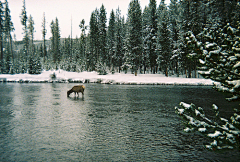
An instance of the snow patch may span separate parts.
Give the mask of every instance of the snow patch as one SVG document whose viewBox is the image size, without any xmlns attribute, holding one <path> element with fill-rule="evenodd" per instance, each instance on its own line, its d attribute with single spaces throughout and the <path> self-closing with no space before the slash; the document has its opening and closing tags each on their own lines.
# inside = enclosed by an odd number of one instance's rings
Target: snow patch
<svg viewBox="0 0 240 162">
<path fill-rule="evenodd" d="M 201 132 L 206 132 L 207 129 L 205 128 L 199 128 L 198 131 Z"/>
<path fill-rule="evenodd" d="M 62 70 L 53 70 L 49 71 L 43 71 L 40 75 L 20 74 L 11 75 L 9 74 L 2 74 L 1 73 L 0 78 L 5 78 L 3 82 L 25 82 L 29 83 L 30 82 L 41 83 L 41 82 L 45 83 L 50 82 L 50 83 L 55 82 L 66 82 L 66 83 L 70 82 L 91 83 L 114 84 L 146 84 L 169 85 L 213 85 L 213 81 L 209 79 L 188 78 L 172 77 L 166 77 L 162 74 L 139 74 L 136 76 L 133 74 L 116 73 L 114 74 L 100 75 L 99 76 L 97 72 L 69 72 Z M 55 73 L 56 78 L 51 78 L 50 75 L 54 74 Z"/>
<path fill-rule="evenodd" d="M 191 106 L 192 105 L 182 102 L 180 104 L 181 107 L 182 105 L 185 109 L 189 109 Z"/>
<path fill-rule="evenodd" d="M 216 132 L 212 134 L 208 134 L 208 137 L 215 138 L 219 136 L 220 135 L 221 135 L 223 134 L 219 131 L 214 131 Z"/>
</svg>

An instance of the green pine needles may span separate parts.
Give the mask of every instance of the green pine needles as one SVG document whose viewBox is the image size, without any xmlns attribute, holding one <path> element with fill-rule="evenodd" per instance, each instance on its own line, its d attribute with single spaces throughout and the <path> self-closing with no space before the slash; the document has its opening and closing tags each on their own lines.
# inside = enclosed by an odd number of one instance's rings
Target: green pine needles
<svg viewBox="0 0 240 162">
<path fill-rule="evenodd" d="M 238 21 L 238 27 L 234 28 L 229 23 L 222 28 L 217 27 L 205 28 L 196 38 L 191 31 L 186 34 L 186 40 L 189 51 L 188 57 L 191 59 L 199 59 L 199 73 L 204 77 L 215 81 L 214 88 L 219 91 L 230 93 L 231 97 L 226 100 L 239 102 L 240 98 L 240 24 Z M 184 124 L 186 125 L 185 132 L 191 132 L 196 131 L 213 140 L 210 144 L 205 145 L 207 149 L 211 150 L 234 149 L 240 149 L 239 142 L 240 144 L 240 107 L 236 108 L 230 119 L 226 119 L 220 116 L 218 108 L 215 104 L 212 107 L 216 114 L 214 121 L 207 118 L 205 113 L 201 107 L 197 107 L 193 104 L 189 105 L 181 101 L 179 107 L 175 107 L 177 114 L 184 119 Z M 200 42 L 196 39 L 202 40 Z"/>
</svg>

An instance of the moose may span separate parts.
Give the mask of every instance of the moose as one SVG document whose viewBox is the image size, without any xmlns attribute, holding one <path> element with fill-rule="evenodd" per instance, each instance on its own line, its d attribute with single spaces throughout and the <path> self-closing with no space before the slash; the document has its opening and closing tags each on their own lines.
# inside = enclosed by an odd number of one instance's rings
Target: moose
<svg viewBox="0 0 240 162">
<path fill-rule="evenodd" d="M 76 85 L 78 86 L 73 86 L 72 89 L 71 88 L 68 92 L 67 90 L 67 97 L 69 97 L 69 96 L 73 91 L 75 94 L 76 97 L 76 93 L 79 97 L 79 92 L 83 93 L 82 94 L 82 98 L 84 95 L 85 86 L 81 85 Z"/>
</svg>

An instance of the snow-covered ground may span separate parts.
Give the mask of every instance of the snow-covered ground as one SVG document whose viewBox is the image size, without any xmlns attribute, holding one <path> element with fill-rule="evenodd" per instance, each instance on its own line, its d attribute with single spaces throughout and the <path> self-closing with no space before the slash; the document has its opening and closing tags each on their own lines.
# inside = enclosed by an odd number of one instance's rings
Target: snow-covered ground
<svg viewBox="0 0 240 162">
<path fill-rule="evenodd" d="M 115 84 L 157 84 L 162 85 L 160 84 L 175 85 L 213 85 L 213 81 L 212 81 L 208 79 L 190 78 L 174 77 L 165 77 L 164 75 L 160 74 L 139 74 L 136 76 L 133 74 L 127 74 L 119 73 L 104 75 L 98 75 L 97 72 L 83 72 L 79 73 L 75 72 L 69 72 L 62 70 L 54 70 L 50 71 L 43 71 L 40 75 L 20 74 L 11 75 L 9 74 L 1 74 L 0 77 L 0 82 L 2 81 L 13 82 L 51 82 L 73 82 L 92 83 Z M 57 78 L 53 79 L 52 80 L 51 75 L 55 73 L 56 77 Z"/>
</svg>

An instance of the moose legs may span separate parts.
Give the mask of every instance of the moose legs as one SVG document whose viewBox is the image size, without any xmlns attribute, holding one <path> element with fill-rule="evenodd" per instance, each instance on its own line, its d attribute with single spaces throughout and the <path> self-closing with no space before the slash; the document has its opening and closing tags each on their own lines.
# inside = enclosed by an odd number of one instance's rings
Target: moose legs
<svg viewBox="0 0 240 162">
<path fill-rule="evenodd" d="M 75 93 L 75 97 L 78 96 L 79 98 L 79 92 L 73 92 Z M 82 96 L 84 96 L 84 92 L 80 92 L 82 93 Z"/>
</svg>

